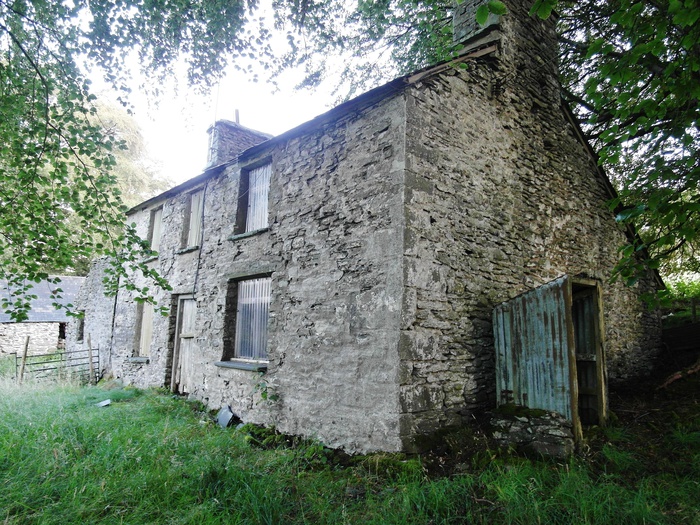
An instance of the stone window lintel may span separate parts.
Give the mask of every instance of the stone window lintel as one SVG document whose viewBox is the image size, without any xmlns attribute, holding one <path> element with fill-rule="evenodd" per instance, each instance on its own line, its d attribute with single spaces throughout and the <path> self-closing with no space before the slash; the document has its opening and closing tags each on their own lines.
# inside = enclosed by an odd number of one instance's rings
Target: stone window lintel
<svg viewBox="0 0 700 525">
<path fill-rule="evenodd" d="M 143 356 L 139 357 L 140 356 L 136 356 L 132 357 L 128 357 L 126 361 L 129 363 L 138 364 L 149 364 L 150 362 L 150 358 L 148 357 Z"/>
</svg>

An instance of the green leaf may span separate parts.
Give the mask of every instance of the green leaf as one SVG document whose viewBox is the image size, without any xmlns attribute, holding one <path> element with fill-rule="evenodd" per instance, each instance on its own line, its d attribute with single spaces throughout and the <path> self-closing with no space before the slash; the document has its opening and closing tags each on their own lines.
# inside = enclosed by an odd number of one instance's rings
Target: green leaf
<svg viewBox="0 0 700 525">
<path fill-rule="evenodd" d="M 502 1 L 496 0 L 492 0 L 488 2 L 488 8 L 490 12 L 496 15 L 501 16 L 506 14 L 507 10 L 506 6 Z"/>
<path fill-rule="evenodd" d="M 489 12 L 489 8 L 487 4 L 482 4 L 477 8 L 476 15 L 476 20 L 479 25 L 484 26 L 488 20 Z"/>
</svg>

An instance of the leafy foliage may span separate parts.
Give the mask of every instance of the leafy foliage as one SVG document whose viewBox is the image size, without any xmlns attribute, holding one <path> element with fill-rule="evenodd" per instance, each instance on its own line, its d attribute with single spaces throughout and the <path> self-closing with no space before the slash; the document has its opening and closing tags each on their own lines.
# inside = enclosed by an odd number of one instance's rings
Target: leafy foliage
<svg viewBox="0 0 700 525">
<path fill-rule="evenodd" d="M 667 287 L 660 296 L 662 300 L 661 304 L 666 312 L 665 322 L 665 326 L 668 327 L 697 322 L 698 318 L 698 308 L 700 305 L 700 279 L 685 277 L 667 282 Z"/>
<path fill-rule="evenodd" d="M 636 225 L 641 240 L 624 248 L 617 272 L 630 283 L 634 282 L 644 268 L 660 268 L 667 273 L 682 271 L 698 271 L 700 264 L 696 251 L 700 245 L 700 196 L 697 191 L 700 180 L 700 161 L 698 120 L 700 116 L 700 42 L 700 3 L 696 0 L 657 2 L 626 0 L 611 2 L 587 1 L 562 4 L 561 39 L 564 44 L 562 66 L 564 80 L 579 117 L 587 123 L 587 134 L 599 150 L 602 163 L 615 178 L 620 192 L 619 198 L 612 204 L 618 208 L 618 221 Z"/>
<path fill-rule="evenodd" d="M 221 72 L 227 59 L 244 51 L 254 40 L 263 45 L 262 37 L 243 30 L 247 6 L 239 2 L 178 2 L 103 0 L 92 2 L 47 2 L 43 0 L 2 0 L 0 8 L 0 279 L 7 282 L 9 298 L 0 305 L 18 321 L 26 318 L 32 284 L 48 279 L 48 272 L 71 272 L 77 265 L 98 255 L 108 255 L 114 262 L 107 286 L 112 292 L 120 285 L 138 291 L 145 300 L 152 301 L 149 287 L 136 287 L 128 276 L 140 271 L 152 285 L 167 287 L 167 283 L 143 262 L 147 246 L 138 238 L 132 225 L 125 225 L 123 202 L 114 168 L 127 143 L 100 121 L 95 99 L 80 63 L 101 67 L 107 78 L 126 93 L 127 73 L 123 63 L 136 50 L 142 65 L 157 75 L 165 75 L 177 54 L 186 53 L 191 67 L 191 81 L 207 87 Z"/>
</svg>

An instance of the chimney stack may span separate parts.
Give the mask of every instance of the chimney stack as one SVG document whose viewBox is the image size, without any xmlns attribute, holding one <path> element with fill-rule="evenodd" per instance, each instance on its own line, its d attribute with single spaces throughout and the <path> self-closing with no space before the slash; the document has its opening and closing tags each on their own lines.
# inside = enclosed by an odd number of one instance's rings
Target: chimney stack
<svg viewBox="0 0 700 525">
<path fill-rule="evenodd" d="M 508 12 L 501 16 L 491 14 L 483 27 L 476 22 L 476 13 L 479 6 L 488 4 L 488 0 L 465 0 L 455 10 L 453 21 L 454 42 L 464 46 L 458 53 L 463 54 L 494 44 L 498 45 L 497 65 L 505 81 L 509 82 L 521 92 L 525 90 L 530 97 L 548 107 L 560 107 L 561 89 L 558 76 L 558 44 L 556 30 L 556 14 L 545 20 L 529 15 L 529 11 L 532 6 L 532 0 L 503 0 Z"/>
</svg>

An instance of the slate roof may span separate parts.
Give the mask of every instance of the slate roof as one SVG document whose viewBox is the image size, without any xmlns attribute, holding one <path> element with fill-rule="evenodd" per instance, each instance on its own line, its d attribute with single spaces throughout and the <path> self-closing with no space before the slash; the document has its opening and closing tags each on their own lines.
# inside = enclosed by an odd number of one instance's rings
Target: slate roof
<svg viewBox="0 0 700 525">
<path fill-rule="evenodd" d="M 59 302 L 64 305 L 73 303 L 85 278 L 72 276 L 60 276 L 61 282 L 57 285 L 50 285 L 45 281 L 34 285 L 30 293 L 39 297 L 32 301 L 32 306 L 31 310 L 28 314 L 29 318 L 26 322 L 67 322 L 69 319 L 64 309 L 57 310 L 54 306 L 50 290 L 58 286 L 63 290 L 62 297 Z M 0 323 L 12 323 L 11 316 L 0 309 Z M 6 281 L 0 281 L 0 298 L 8 296 L 8 291 Z"/>
</svg>

